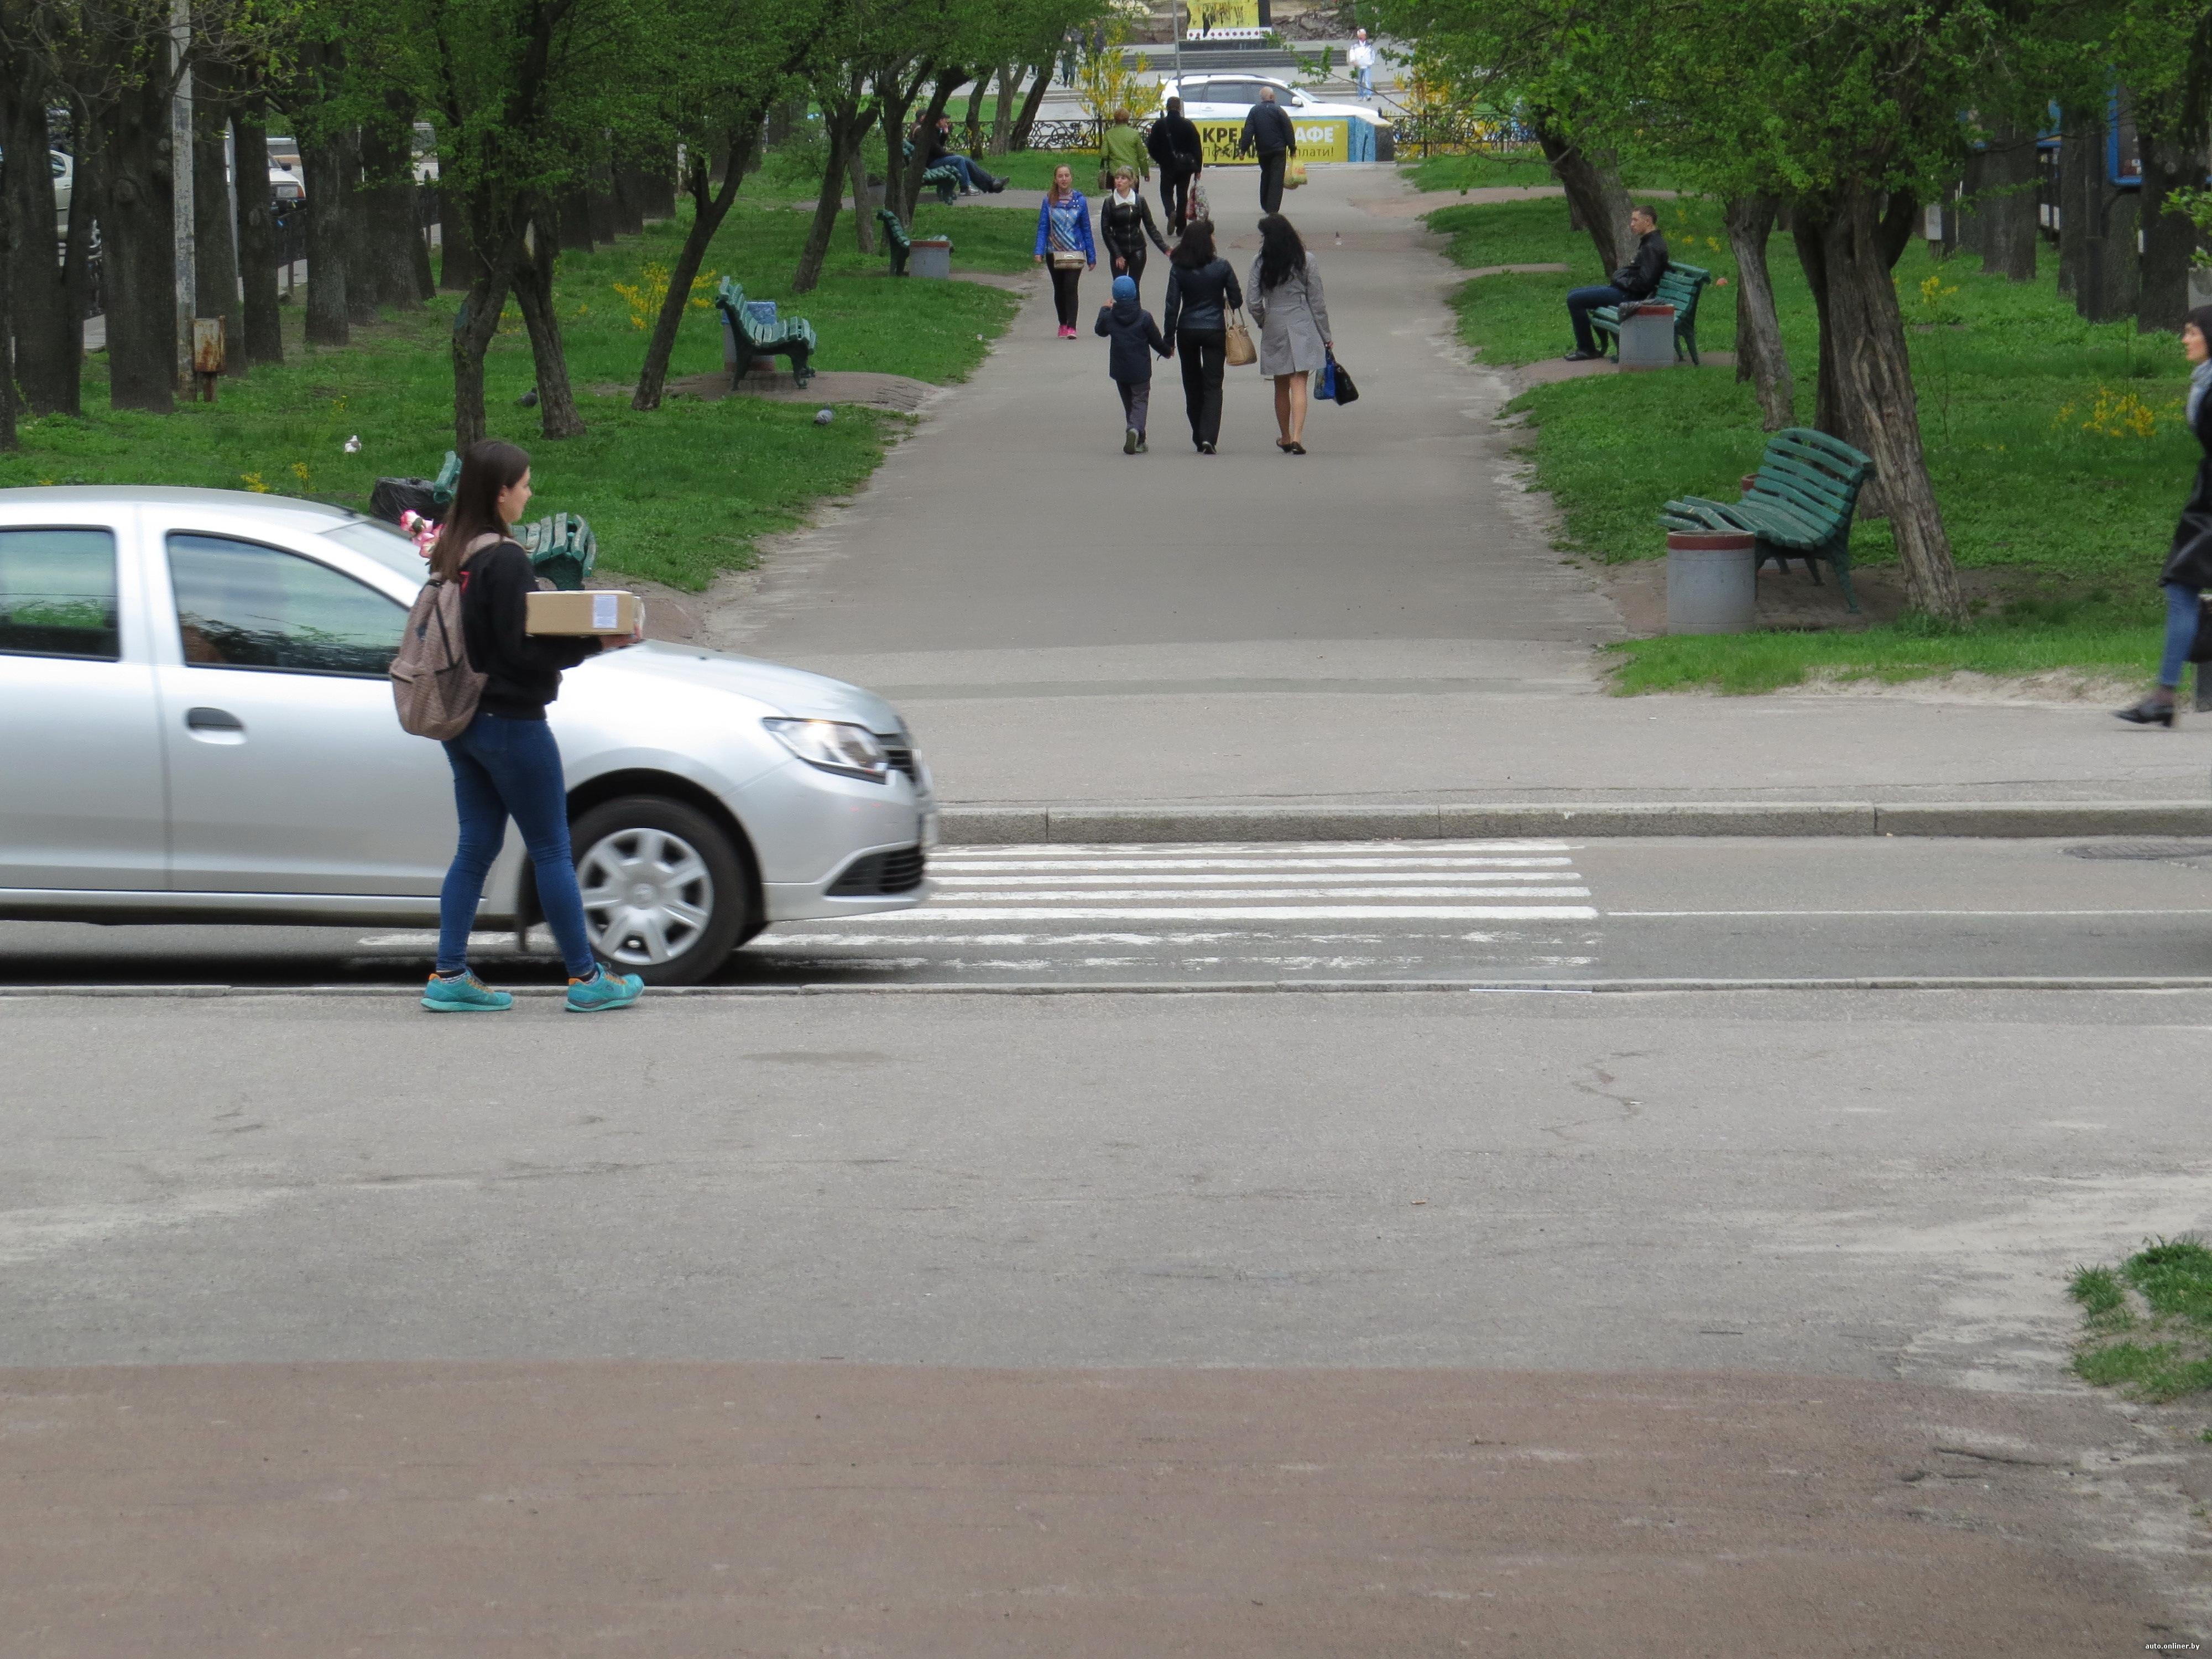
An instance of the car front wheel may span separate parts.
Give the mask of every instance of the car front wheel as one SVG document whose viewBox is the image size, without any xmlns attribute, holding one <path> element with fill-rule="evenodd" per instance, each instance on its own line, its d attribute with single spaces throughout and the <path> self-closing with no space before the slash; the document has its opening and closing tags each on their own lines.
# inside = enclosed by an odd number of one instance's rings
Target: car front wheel
<svg viewBox="0 0 2212 1659">
<path fill-rule="evenodd" d="M 606 802 L 581 814 L 570 829 L 586 919 L 596 953 L 619 971 L 639 975 L 648 985 L 693 984 L 720 968 L 743 939 L 757 931 L 749 882 L 727 833 L 704 813 L 686 803 L 659 797 L 631 796 Z"/>
</svg>

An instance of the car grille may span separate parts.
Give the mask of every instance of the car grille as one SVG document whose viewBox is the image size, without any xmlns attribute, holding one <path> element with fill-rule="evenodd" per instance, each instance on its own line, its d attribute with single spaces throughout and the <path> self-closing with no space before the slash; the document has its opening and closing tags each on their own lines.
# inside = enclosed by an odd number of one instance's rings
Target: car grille
<svg viewBox="0 0 2212 1659">
<path fill-rule="evenodd" d="M 921 884 L 925 873 L 925 854 L 920 845 L 864 855 L 848 866 L 827 890 L 827 896 L 852 897 L 896 895 L 912 891 Z"/>
<path fill-rule="evenodd" d="M 916 787 L 920 787 L 920 775 L 913 749 L 896 741 L 894 735 L 875 734 L 885 753 L 890 768 L 905 775 Z"/>
</svg>

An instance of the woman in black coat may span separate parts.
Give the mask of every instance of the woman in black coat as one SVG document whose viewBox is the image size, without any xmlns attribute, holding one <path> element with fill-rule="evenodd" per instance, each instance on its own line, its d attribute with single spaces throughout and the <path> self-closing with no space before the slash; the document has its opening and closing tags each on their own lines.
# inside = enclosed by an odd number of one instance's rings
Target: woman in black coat
<svg viewBox="0 0 2212 1659">
<path fill-rule="evenodd" d="M 2173 726 L 2177 687 L 2197 632 L 2202 592 L 2212 585 L 2212 306 L 2191 310 L 2183 326 L 2182 341 L 2193 373 L 2186 407 L 2187 420 L 2203 450 L 2193 493 L 2183 509 L 2160 580 L 2167 600 L 2166 642 L 2157 690 L 2136 705 L 2118 712 L 2118 717 L 2136 724 Z"/>
<path fill-rule="evenodd" d="M 1221 418 L 1228 313 L 1244 303 L 1232 266 L 1216 254 L 1213 226 L 1209 220 L 1196 220 L 1189 223 L 1170 258 L 1163 330 L 1179 356 L 1194 447 L 1202 454 L 1215 454 Z"/>
<path fill-rule="evenodd" d="M 1146 199 L 1136 192 L 1134 170 L 1124 165 L 1115 171 L 1113 191 L 1102 202 L 1098 216 L 1099 232 L 1114 274 L 1128 276 L 1139 285 L 1146 260 L 1146 237 L 1164 253 L 1168 249 Z"/>
</svg>

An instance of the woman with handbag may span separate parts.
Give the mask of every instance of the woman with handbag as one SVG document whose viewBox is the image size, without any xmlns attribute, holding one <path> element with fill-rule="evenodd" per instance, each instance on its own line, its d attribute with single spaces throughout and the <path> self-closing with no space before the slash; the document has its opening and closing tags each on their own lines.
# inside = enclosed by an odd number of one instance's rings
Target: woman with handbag
<svg viewBox="0 0 2212 1659">
<path fill-rule="evenodd" d="M 1127 275 L 1139 288 L 1147 258 L 1146 237 L 1164 253 L 1169 251 L 1145 198 L 1137 194 L 1133 172 L 1125 165 L 1115 170 L 1112 192 L 1101 204 L 1098 217 L 1098 234 L 1103 242 L 1115 275 Z"/>
<path fill-rule="evenodd" d="M 1231 265 L 1216 253 L 1213 225 L 1202 218 L 1188 223 L 1170 260 L 1163 330 L 1179 357 L 1193 443 L 1199 454 L 1214 455 L 1219 433 L 1230 313 L 1244 302 Z"/>
<path fill-rule="evenodd" d="M 2166 638 L 2157 689 L 2136 705 L 2117 712 L 2117 717 L 2138 725 L 2173 726 L 2178 686 L 2199 633 L 2203 590 L 2212 586 L 2212 306 L 2190 310 L 2182 330 L 2182 343 L 2192 371 L 2185 411 L 2187 422 L 2203 450 L 2193 492 L 2183 508 L 2160 580 L 2166 601 Z"/>
<path fill-rule="evenodd" d="M 1275 380 L 1274 401 L 1279 431 L 1277 447 L 1288 454 L 1304 455 L 1302 433 L 1308 406 L 1309 376 L 1326 368 L 1333 345 L 1320 272 L 1288 219 L 1273 212 L 1259 221 L 1262 247 L 1252 267 L 1249 287 L 1252 314 L 1261 328 L 1259 354 L 1261 373 Z"/>
<path fill-rule="evenodd" d="M 1076 325 L 1079 282 L 1084 270 L 1095 265 L 1097 256 L 1087 201 L 1073 185 L 1071 168 L 1064 163 L 1054 169 L 1052 185 L 1041 204 L 1034 252 L 1037 263 L 1049 264 L 1060 338 L 1078 338 Z"/>
</svg>

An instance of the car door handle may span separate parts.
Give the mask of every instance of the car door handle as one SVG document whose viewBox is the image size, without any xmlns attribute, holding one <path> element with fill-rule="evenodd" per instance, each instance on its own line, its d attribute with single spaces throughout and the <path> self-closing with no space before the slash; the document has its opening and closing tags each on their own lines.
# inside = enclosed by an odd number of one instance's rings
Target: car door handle
<svg viewBox="0 0 2212 1659">
<path fill-rule="evenodd" d="M 189 729 L 198 731 L 219 731 L 244 732 L 244 722 L 230 712 L 210 707 L 200 707 L 186 710 L 185 722 Z"/>
</svg>

